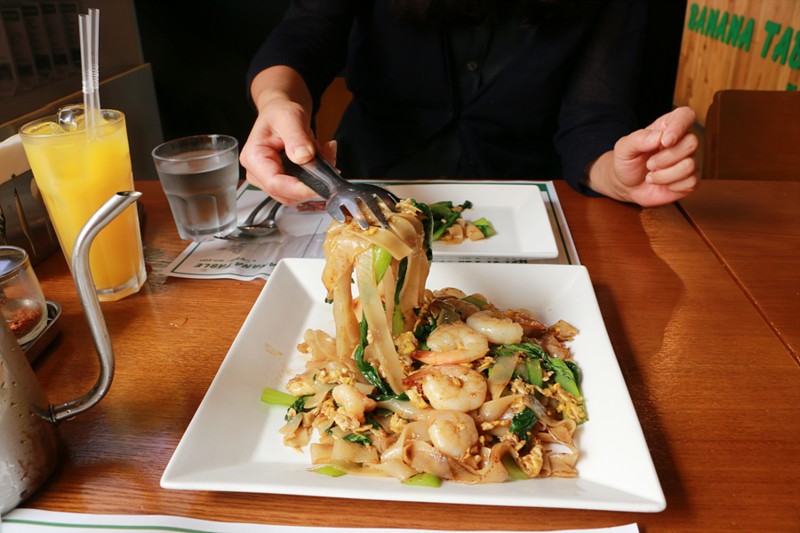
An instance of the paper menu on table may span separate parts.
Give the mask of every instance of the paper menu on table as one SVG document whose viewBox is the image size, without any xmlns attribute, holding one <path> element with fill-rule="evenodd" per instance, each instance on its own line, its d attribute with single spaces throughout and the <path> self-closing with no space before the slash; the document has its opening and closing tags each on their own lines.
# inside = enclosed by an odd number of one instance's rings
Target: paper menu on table
<svg viewBox="0 0 800 533">
<path fill-rule="evenodd" d="M 331 220 L 326 211 L 305 211 L 293 206 L 282 209 L 278 219 L 281 233 L 253 242 L 219 239 L 214 241 L 190 244 L 163 272 L 169 276 L 199 279 L 235 279 L 240 280 L 267 279 L 281 258 L 324 258 L 322 246 L 327 228 Z M 574 244 L 556 192 L 552 182 L 470 182 L 471 185 L 485 184 L 494 185 L 507 183 L 539 187 L 558 249 L 558 257 L 544 260 L 501 257 L 438 257 L 434 254 L 434 261 L 453 262 L 470 262 L 580 264 Z M 237 192 L 237 215 L 240 225 L 265 196 L 265 192 L 246 184 Z M 438 181 L 440 183 L 458 185 L 459 182 Z"/>
<path fill-rule="evenodd" d="M 361 533 L 419 533 L 428 530 L 412 529 L 344 528 L 289 526 L 221 522 L 160 515 L 108 515 L 55 512 L 31 509 L 16 509 L 0 519 L 0 532 L 5 533 L 51 533 L 67 531 L 78 533 L 109 533 L 124 530 L 128 531 L 214 533 L 340 533 L 344 531 L 357 531 Z M 613 527 L 589 529 L 566 529 L 550 533 L 638 533 L 639 529 L 636 523 Z M 528 533 L 538 533 L 532 530 Z"/>
</svg>

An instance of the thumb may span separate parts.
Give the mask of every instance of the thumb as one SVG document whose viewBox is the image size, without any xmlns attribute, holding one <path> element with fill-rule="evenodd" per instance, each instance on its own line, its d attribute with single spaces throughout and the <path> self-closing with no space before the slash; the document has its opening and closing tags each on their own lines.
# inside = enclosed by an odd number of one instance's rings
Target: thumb
<svg viewBox="0 0 800 533">
<path fill-rule="evenodd" d="M 659 148 L 663 133 L 662 131 L 641 129 L 634 132 L 620 139 L 615 146 L 615 156 L 622 160 L 632 160 L 638 158 L 640 155 L 652 152 Z"/>
<path fill-rule="evenodd" d="M 297 116 L 287 115 L 283 119 L 276 122 L 274 129 L 283 141 L 285 151 L 289 159 L 295 163 L 301 165 L 306 163 L 313 159 L 315 151 L 313 137 L 309 135 L 310 129 L 305 127 L 302 118 L 300 121 Z"/>
</svg>

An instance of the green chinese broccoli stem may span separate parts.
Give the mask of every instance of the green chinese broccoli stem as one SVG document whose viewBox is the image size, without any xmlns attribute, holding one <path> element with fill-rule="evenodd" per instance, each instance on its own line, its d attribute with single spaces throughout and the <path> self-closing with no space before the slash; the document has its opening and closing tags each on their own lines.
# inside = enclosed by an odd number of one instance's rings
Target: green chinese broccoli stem
<svg viewBox="0 0 800 533">
<path fill-rule="evenodd" d="M 480 309 L 484 309 L 482 308 L 489 304 L 473 296 L 468 296 L 461 299 L 464 301 L 470 303 L 477 306 Z"/>
<path fill-rule="evenodd" d="M 285 407 L 290 407 L 298 400 L 295 396 L 266 387 L 262 393 L 261 397 L 261 401 L 269 404 L 287 406 Z"/>
<path fill-rule="evenodd" d="M 402 482 L 407 485 L 418 486 L 424 486 L 437 488 L 441 486 L 442 482 L 441 478 L 429 473 L 421 473 L 410 477 Z"/>
<path fill-rule="evenodd" d="M 347 474 L 331 466 L 323 466 L 312 470 L 315 473 L 332 477 L 339 477 Z"/>
<path fill-rule="evenodd" d="M 379 284 L 382 280 L 392 260 L 391 254 L 381 247 L 374 245 L 374 267 L 376 284 Z"/>
<path fill-rule="evenodd" d="M 512 456 L 508 455 L 502 456 L 501 462 L 508 472 L 510 478 L 514 480 L 525 480 L 530 479 L 525 473 L 518 465 Z"/>
</svg>

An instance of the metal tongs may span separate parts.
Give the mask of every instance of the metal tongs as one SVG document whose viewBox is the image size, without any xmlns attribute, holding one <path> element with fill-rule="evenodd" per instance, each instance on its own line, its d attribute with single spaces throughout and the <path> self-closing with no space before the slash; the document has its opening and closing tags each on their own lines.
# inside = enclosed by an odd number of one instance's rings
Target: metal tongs
<svg viewBox="0 0 800 533">
<path fill-rule="evenodd" d="M 367 184 L 357 184 L 346 181 L 333 166 L 317 153 L 312 161 L 302 165 L 298 165 L 289 160 L 283 151 L 281 155 L 285 174 L 296 178 L 327 200 L 326 207 L 329 214 L 338 222 L 345 222 L 346 214 L 352 215 L 362 230 L 366 230 L 370 227 L 363 210 L 364 207 L 372 214 L 382 228 L 388 228 L 388 222 L 383 214 L 378 201 L 382 201 L 390 211 L 397 212 L 396 204 L 399 200 L 394 194 L 382 188 Z"/>
</svg>

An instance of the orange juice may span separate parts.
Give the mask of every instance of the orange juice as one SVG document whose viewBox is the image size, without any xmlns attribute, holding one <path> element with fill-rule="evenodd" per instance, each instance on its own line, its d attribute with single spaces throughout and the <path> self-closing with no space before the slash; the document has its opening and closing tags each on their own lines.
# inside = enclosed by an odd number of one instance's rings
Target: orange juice
<svg viewBox="0 0 800 533">
<path fill-rule="evenodd" d="M 93 130 L 64 131 L 57 125 L 57 117 L 47 117 L 25 125 L 21 130 L 23 145 L 37 185 L 40 190 L 63 251 L 70 266 L 73 247 L 79 232 L 90 216 L 116 192 L 133 190 L 133 181 L 124 115 L 118 111 L 103 110 L 103 124 Z M 135 204 L 124 211 L 96 236 L 90 251 L 90 267 L 99 299 L 103 301 L 113 301 L 138 291 L 146 278 L 138 219 Z"/>
</svg>

